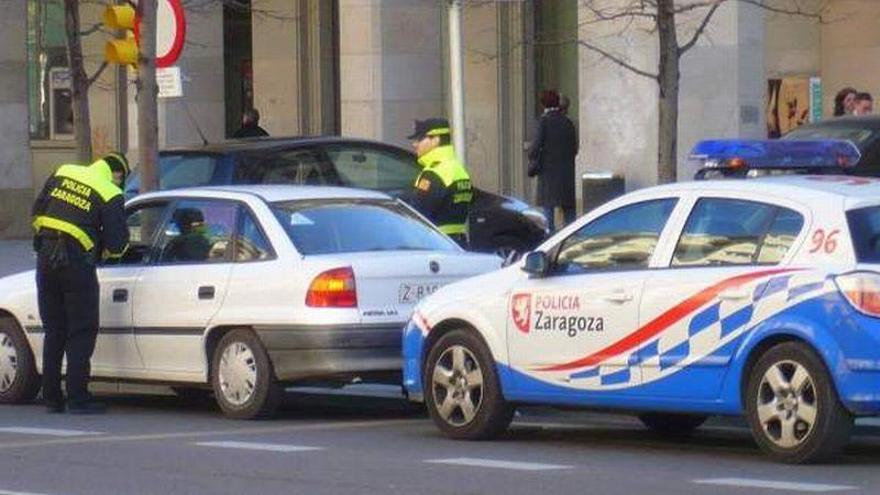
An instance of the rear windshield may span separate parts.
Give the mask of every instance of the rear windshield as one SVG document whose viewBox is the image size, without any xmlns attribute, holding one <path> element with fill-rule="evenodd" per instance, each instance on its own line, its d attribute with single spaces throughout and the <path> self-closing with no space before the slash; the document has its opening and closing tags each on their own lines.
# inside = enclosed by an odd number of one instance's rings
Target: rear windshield
<svg viewBox="0 0 880 495">
<path fill-rule="evenodd" d="M 857 260 L 859 263 L 876 263 L 880 262 L 880 205 L 847 211 L 847 218 L 848 223 L 851 234 Z"/>
<path fill-rule="evenodd" d="M 379 251 L 415 250 L 458 251 L 458 246 L 438 232 L 435 228 L 418 217 L 409 209 L 394 201 L 331 200 L 327 201 L 298 201 L 272 204 L 272 210 L 299 252 L 305 255 Z"/>
</svg>

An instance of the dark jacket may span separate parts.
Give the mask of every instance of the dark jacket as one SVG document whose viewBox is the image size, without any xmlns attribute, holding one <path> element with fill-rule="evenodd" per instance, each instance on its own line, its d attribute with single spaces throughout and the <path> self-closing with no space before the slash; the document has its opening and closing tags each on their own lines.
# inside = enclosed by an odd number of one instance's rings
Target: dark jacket
<svg viewBox="0 0 880 495">
<path fill-rule="evenodd" d="M 530 177 L 538 176 L 538 192 L 537 203 L 542 206 L 553 206 L 574 207 L 576 203 L 575 198 L 575 157 L 578 151 L 578 140 L 576 128 L 569 118 L 557 110 L 551 110 L 544 113 L 539 120 L 535 136 L 529 149 L 529 168 L 528 173 Z"/>
<path fill-rule="evenodd" d="M 129 236 L 124 209 L 124 200 L 122 192 L 112 181 L 112 172 L 105 160 L 98 160 L 89 166 L 63 165 L 48 179 L 32 207 L 33 223 L 36 235 L 35 246 L 38 250 L 41 236 L 60 232 L 75 240 L 78 245 L 95 260 L 102 258 L 120 258 L 128 246 Z"/>
<path fill-rule="evenodd" d="M 269 136 L 268 132 L 258 125 L 252 125 L 248 126 L 243 126 L 236 131 L 233 135 L 232 138 L 239 138 L 262 137 Z"/>
</svg>

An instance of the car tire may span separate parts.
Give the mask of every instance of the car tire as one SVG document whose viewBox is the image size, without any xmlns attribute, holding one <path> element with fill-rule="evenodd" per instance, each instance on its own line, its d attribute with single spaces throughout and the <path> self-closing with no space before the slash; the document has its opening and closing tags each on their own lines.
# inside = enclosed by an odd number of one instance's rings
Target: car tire
<svg viewBox="0 0 880 495">
<path fill-rule="evenodd" d="M 638 416 L 639 420 L 647 427 L 652 430 L 661 434 L 671 436 L 684 436 L 690 434 L 702 425 L 708 419 L 708 415 L 665 413 L 643 413 Z"/>
<path fill-rule="evenodd" d="M 278 383 L 269 357 L 261 341 L 252 331 L 245 329 L 236 329 L 223 336 L 213 352 L 211 372 L 211 381 L 216 401 L 225 415 L 239 419 L 252 419 L 269 417 L 274 414 L 281 400 L 282 390 Z"/>
<path fill-rule="evenodd" d="M 477 440 L 493 438 L 506 430 L 512 420 L 515 408 L 504 399 L 491 354 L 485 344 L 472 332 L 461 329 L 446 333 L 432 346 L 427 356 L 424 377 L 425 401 L 429 414 L 433 421 L 444 434 L 455 439 Z"/>
<path fill-rule="evenodd" d="M 832 381 L 821 358 L 807 345 L 797 342 L 787 342 L 772 347 L 759 357 L 750 373 L 745 397 L 747 417 L 753 436 L 760 447 L 776 461 L 795 464 L 823 461 L 839 453 L 849 438 L 853 425 L 853 417 L 841 404 Z"/>
<path fill-rule="evenodd" d="M 14 318 L 8 317 L 0 317 L 0 404 L 29 403 L 35 399 L 40 389 L 40 377 L 36 369 L 34 355 L 23 331 Z"/>
</svg>

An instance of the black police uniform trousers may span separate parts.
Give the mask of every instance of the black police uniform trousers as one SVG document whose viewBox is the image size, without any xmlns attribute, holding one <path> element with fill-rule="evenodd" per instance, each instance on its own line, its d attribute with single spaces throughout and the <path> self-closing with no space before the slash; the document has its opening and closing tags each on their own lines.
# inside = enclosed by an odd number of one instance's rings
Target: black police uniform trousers
<svg viewBox="0 0 880 495">
<path fill-rule="evenodd" d="M 39 309 L 45 332 L 43 352 L 43 371 L 42 384 L 43 396 L 47 403 L 60 403 L 63 399 L 61 393 L 61 374 L 62 360 L 66 353 L 67 361 L 66 389 L 68 401 L 74 405 L 89 401 L 88 385 L 90 370 L 90 360 L 94 350 L 99 327 L 99 287 L 94 262 L 89 254 L 82 250 L 76 241 L 63 237 L 41 239 L 38 254 L 36 277 Z"/>
</svg>

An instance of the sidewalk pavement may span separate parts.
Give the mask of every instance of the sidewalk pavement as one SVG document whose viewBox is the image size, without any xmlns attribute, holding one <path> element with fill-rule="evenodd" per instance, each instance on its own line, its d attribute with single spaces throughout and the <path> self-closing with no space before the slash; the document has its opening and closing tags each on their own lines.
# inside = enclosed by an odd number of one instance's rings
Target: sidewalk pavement
<svg viewBox="0 0 880 495">
<path fill-rule="evenodd" d="M 27 270 L 34 268 L 35 264 L 35 259 L 31 240 L 2 240 L 0 243 L 0 277 Z"/>
</svg>

